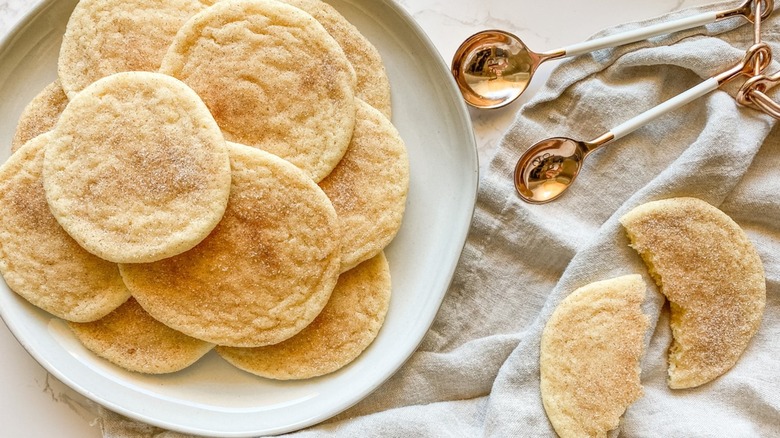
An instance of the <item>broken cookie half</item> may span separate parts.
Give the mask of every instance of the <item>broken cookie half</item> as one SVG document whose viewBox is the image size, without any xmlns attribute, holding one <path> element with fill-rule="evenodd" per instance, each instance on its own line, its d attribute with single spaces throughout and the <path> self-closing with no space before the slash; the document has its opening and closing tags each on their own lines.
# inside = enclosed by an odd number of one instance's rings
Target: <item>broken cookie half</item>
<svg viewBox="0 0 780 438">
<path fill-rule="evenodd" d="M 754 247 L 742 229 L 722 211 L 701 200 L 693 198 L 672 198 L 639 205 L 620 219 L 628 234 L 632 246 L 641 256 L 659 287 L 670 303 L 673 341 L 669 351 L 669 387 L 675 389 L 695 387 L 710 382 L 733 367 L 759 328 L 766 302 L 766 284 L 762 263 Z"/>
<path fill-rule="evenodd" d="M 640 380 L 640 362 L 644 352 L 644 341 L 649 322 L 640 309 L 645 296 L 646 286 L 640 275 L 629 275 L 589 284 L 576 290 L 558 305 L 544 329 L 541 341 L 540 368 L 540 385 L 543 404 L 548 417 L 555 430 L 562 438 L 583 436 L 606 437 L 606 432 L 618 427 L 620 418 L 630 404 L 637 400 L 643 392 Z"/>
</svg>

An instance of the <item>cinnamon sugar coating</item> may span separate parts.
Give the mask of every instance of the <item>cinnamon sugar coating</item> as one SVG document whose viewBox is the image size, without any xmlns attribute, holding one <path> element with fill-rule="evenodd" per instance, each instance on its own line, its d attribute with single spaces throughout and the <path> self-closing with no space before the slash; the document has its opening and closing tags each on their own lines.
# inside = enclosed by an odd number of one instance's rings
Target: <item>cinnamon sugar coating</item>
<svg viewBox="0 0 780 438">
<path fill-rule="evenodd" d="M 641 255 L 654 279 L 671 304 L 671 328 L 674 339 L 669 351 L 669 386 L 676 389 L 696 387 L 713 380 L 733 367 L 759 328 L 766 302 L 766 285 L 762 263 L 754 247 L 742 229 L 724 213 L 710 204 L 695 198 L 674 198 L 641 204 L 620 219 L 631 240 L 631 246 Z"/>
<path fill-rule="evenodd" d="M 43 134 L 27 143 L 15 153 L 0 168 L 0 270 L 9 288 L 39 308 L 66 320 L 82 322 L 91 321 L 101 318 L 123 303 L 130 295 L 121 278 L 117 265 L 97 257 L 86 251 L 64 231 L 49 210 L 42 182 L 42 171 L 45 148 L 51 140 L 51 134 Z"/>
<path fill-rule="evenodd" d="M 377 110 L 358 99 L 357 124 L 347 152 L 336 168 L 319 184 L 333 203 L 344 231 L 342 246 L 342 272 L 350 269 L 378 254 L 391 242 L 401 227 L 409 186 L 409 164 L 405 145 L 398 132 L 388 119 Z"/>
<path fill-rule="evenodd" d="M 148 315 L 132 297 L 127 302 L 106 316 L 96 321 L 87 323 L 69 323 L 69 326 L 80 342 L 91 351 L 117 365 L 131 371 L 150 374 L 160 374 L 176 372 L 191 365 L 212 349 L 214 345 L 185 335 L 166 326 Z"/>
<path fill-rule="evenodd" d="M 544 328 L 541 341 L 540 365 L 541 393 L 545 411 L 556 432 L 563 438 L 588 436 L 593 437 L 607 437 L 607 432 L 618 427 L 620 418 L 630 404 L 637 400 L 643 393 L 640 381 L 640 362 L 644 352 L 644 340 L 649 321 L 640 309 L 647 289 L 640 275 L 629 275 L 588 284 L 574 291 L 559 304 Z"/>
<path fill-rule="evenodd" d="M 184 81 L 200 95 L 216 119 L 227 140 L 259 148 L 286 159 L 305 171 L 316 181 L 320 181 L 334 168 L 347 149 L 355 122 L 355 73 L 340 46 L 312 16 L 301 10 L 281 2 L 265 0 L 226 0 L 218 3 L 190 19 L 180 30 L 164 58 L 160 71 Z"/>
<path fill-rule="evenodd" d="M 214 228 L 224 212 L 230 190 L 230 164 L 226 144 L 217 125 L 198 96 L 182 82 L 162 74 L 146 72 L 126 72 L 115 74 L 97 81 L 73 98 L 60 117 L 46 150 L 43 167 L 44 188 L 51 211 L 62 227 L 85 249 L 102 258 L 119 263 L 142 263 L 169 257 L 192 248 Z"/>
<path fill-rule="evenodd" d="M 269 153 L 247 146 L 229 143 L 233 180 L 228 207 L 222 219 L 212 233 L 198 245 L 185 253 L 153 263 L 120 265 L 121 274 L 132 294 L 146 311 L 165 324 L 188 335 L 217 344 L 244 347 L 261 346 L 280 342 L 296 334 L 312 321 L 326 304 L 337 281 L 340 264 L 339 246 L 341 235 L 336 213 L 327 197 L 305 173 L 291 164 Z"/>
<path fill-rule="evenodd" d="M 295 336 L 278 344 L 255 348 L 241 348 L 217 347 L 217 352 L 230 363 L 246 371 L 264 377 L 283 380 L 311 378 L 334 372 L 356 359 L 376 337 L 383 323 L 389 305 L 391 290 L 389 267 L 384 254 L 380 254 L 341 275 L 328 303 L 315 320 Z"/>
<path fill-rule="evenodd" d="M 20 116 L 14 136 L 11 145 L 11 150 L 13 153 L 28 141 L 53 129 L 60 115 L 69 101 L 62 88 L 59 80 L 56 80 L 41 91 L 25 108 Z"/>
<path fill-rule="evenodd" d="M 175 35 L 187 19 L 214 3 L 214 0 L 79 0 L 69 19 L 60 50 L 58 62 L 58 72 L 64 91 L 70 98 L 98 79 L 118 72 L 135 71 L 157 71 L 163 58 Z"/>
</svg>

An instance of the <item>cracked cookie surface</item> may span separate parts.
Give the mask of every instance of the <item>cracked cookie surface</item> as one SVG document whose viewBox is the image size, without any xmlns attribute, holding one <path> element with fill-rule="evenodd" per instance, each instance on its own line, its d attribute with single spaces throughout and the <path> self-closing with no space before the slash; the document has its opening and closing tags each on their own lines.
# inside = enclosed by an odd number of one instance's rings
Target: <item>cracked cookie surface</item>
<svg viewBox="0 0 780 438">
<path fill-rule="evenodd" d="M 176 79 L 158 73 L 142 72 L 126 72 L 112 75 L 97 81 L 72 99 L 61 115 L 46 148 L 43 166 L 43 182 L 49 207 L 59 223 L 82 247 L 101 258 L 118 263 L 138 263 L 154 261 L 186 251 L 203 239 L 216 225 L 225 209 L 230 191 L 230 164 L 225 139 L 204 104 L 192 90 Z"/>
<path fill-rule="evenodd" d="M 50 211 L 46 199 L 42 181 L 44 151 L 51 138 L 51 134 L 43 134 L 28 142 L 15 153 L 0 168 L 0 272 L 11 289 L 37 307 L 66 320 L 82 322 L 91 321 L 101 318 L 123 303 L 130 295 L 121 278 L 117 265 L 102 259 L 86 251 L 63 230 Z"/>
<path fill-rule="evenodd" d="M 255 348 L 239 348 L 217 347 L 217 352 L 230 363 L 246 371 L 264 377 L 283 380 L 312 378 L 333 372 L 345 366 L 359 356 L 376 337 L 382 325 L 389 306 L 391 290 L 390 270 L 383 252 L 341 275 L 328 303 L 314 321 L 295 336 L 278 344 Z"/>
<path fill-rule="evenodd" d="M 766 303 L 766 282 L 762 263 L 756 250 L 742 229 L 727 215 L 712 205 L 696 198 L 682 197 L 649 202 L 636 207 L 620 219 L 631 240 L 631 246 L 640 254 L 660 289 L 670 303 L 673 341 L 669 351 L 668 385 L 674 389 L 695 387 L 713 380 L 733 367 L 759 328 Z"/>
<path fill-rule="evenodd" d="M 80 0 L 73 11 L 66 27 L 58 61 L 58 73 L 65 93 L 71 98 L 96 80 L 115 73 L 129 71 L 157 71 L 164 56 L 179 29 L 191 16 L 213 4 L 214 0 Z"/>
<path fill-rule="evenodd" d="M 280 342 L 296 334 L 312 321 L 326 304 L 337 281 L 340 264 L 340 229 L 335 210 L 326 195 L 302 170 L 271 154 L 248 146 L 229 143 L 233 180 L 228 206 L 223 218 L 211 234 L 193 249 L 177 256 L 147 264 L 121 264 L 120 269 L 128 288 L 144 309 L 161 322 L 188 335 L 217 344 L 244 347 L 260 346 Z"/>
<path fill-rule="evenodd" d="M 338 44 L 312 16 L 299 9 L 277 1 L 257 0 L 231 0 L 218 3 L 192 18 L 182 27 L 164 58 L 160 71 L 180 79 L 191 87 L 202 97 L 217 121 L 227 140 L 259 148 L 284 158 L 305 171 L 316 181 L 320 181 L 334 168 L 347 150 L 355 122 L 355 72 Z"/>
</svg>

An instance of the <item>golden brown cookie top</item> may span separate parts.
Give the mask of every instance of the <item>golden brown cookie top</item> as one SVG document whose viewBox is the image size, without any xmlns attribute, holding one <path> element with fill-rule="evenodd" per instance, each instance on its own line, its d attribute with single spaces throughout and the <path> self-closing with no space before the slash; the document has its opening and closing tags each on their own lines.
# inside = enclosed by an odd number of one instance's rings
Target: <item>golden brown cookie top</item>
<svg viewBox="0 0 780 438">
<path fill-rule="evenodd" d="M 96 80 L 115 73 L 129 71 L 157 71 L 164 55 L 179 29 L 188 18 L 212 4 L 211 0 L 79 0 L 69 19 L 60 50 L 58 62 L 58 73 L 65 93 L 71 98 Z"/>
<path fill-rule="evenodd" d="M 339 247 L 341 235 L 336 213 L 327 197 L 303 171 L 276 156 L 248 146 L 229 144 L 233 174 L 230 198 L 224 217 L 210 235 L 196 247 L 180 255 L 153 263 L 120 265 L 122 275 L 132 294 L 151 315 L 169 326 L 191 336 L 217 344 L 246 347 L 266 345 L 280 342 L 296 334 L 312 321 L 325 305 L 337 281 L 340 266 Z"/>
<path fill-rule="evenodd" d="M 606 432 L 618 427 L 620 417 L 630 405 L 642 395 L 640 362 L 644 352 L 644 340 L 649 321 L 640 309 L 644 299 L 646 286 L 640 275 L 629 275 L 591 283 L 576 290 L 558 305 L 544 328 L 541 341 L 540 365 L 542 398 L 546 413 L 555 430 L 562 438 L 587 436 L 606 437 Z"/>
<path fill-rule="evenodd" d="M 130 295 L 121 278 L 117 265 L 99 258 L 86 251 L 64 231 L 52 215 L 46 200 L 42 180 L 42 171 L 45 149 L 51 139 L 51 134 L 43 134 L 28 142 L 14 154 L 0 168 L 0 270 L 9 288 L 36 306 L 54 315 L 67 320 L 83 322 L 101 318 L 123 303 Z"/>
<path fill-rule="evenodd" d="M 284 158 L 304 170 L 316 181 L 321 180 L 334 168 L 347 149 L 355 122 L 354 92 L 356 80 L 354 71 L 339 45 L 313 17 L 299 9 L 277 1 L 259 0 L 227 0 L 218 3 L 195 16 L 182 27 L 164 58 L 160 71 L 180 79 L 189 85 L 203 98 L 228 140 L 262 149 Z"/>
<path fill-rule="evenodd" d="M 64 229 L 85 249 L 107 260 L 126 263 L 148 262 L 178 254 L 195 246 L 214 228 L 224 212 L 230 189 L 230 164 L 226 145 L 219 129 L 203 103 L 193 91 L 180 81 L 162 74 L 145 72 L 126 72 L 109 76 L 96 82 L 73 98 L 61 116 L 46 150 L 43 173 L 46 196 L 52 212 Z"/>
<path fill-rule="evenodd" d="M 328 303 L 315 320 L 295 336 L 280 343 L 264 347 L 246 348 L 218 347 L 217 352 L 230 363 L 246 371 L 264 377 L 283 380 L 311 378 L 334 372 L 356 359 L 378 334 L 389 306 L 391 291 L 391 283 L 389 267 L 383 252 L 341 275 Z"/>
<path fill-rule="evenodd" d="M 87 349 L 117 365 L 128 370 L 142 373 L 157 374 L 176 372 L 190 366 L 213 348 L 212 344 L 187 336 L 168 327 L 148 315 L 138 304 L 135 299 L 130 298 L 123 305 L 99 320 L 87 323 L 69 323 L 69 326 L 79 340 Z"/>
<path fill-rule="evenodd" d="M 642 204 L 619 219 L 627 231 L 632 246 L 642 257 L 660 288 L 671 304 L 671 327 L 674 340 L 669 353 L 669 387 L 674 388 L 695 387 L 710 381 L 732 368 L 760 326 L 766 300 L 766 283 L 762 263 L 754 247 L 742 229 L 724 213 L 710 204 L 695 198 L 673 198 Z"/>
</svg>

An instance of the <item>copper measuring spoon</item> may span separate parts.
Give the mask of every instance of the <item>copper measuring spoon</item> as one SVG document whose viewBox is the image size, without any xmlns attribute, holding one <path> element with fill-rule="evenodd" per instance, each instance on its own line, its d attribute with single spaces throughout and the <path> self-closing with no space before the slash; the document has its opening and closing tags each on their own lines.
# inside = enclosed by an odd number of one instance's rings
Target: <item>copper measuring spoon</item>
<svg viewBox="0 0 780 438">
<path fill-rule="evenodd" d="M 741 16 L 752 22 L 756 19 L 754 4 L 762 2 L 764 6 L 759 16 L 766 19 L 773 11 L 773 0 L 748 0 L 734 8 L 718 12 L 707 12 L 618 34 L 591 40 L 542 53 L 536 53 L 529 49 L 516 35 L 500 30 L 487 30 L 476 33 L 464 41 L 457 50 L 453 58 L 451 71 L 466 102 L 473 107 L 486 109 L 502 107 L 517 99 L 527 87 L 540 64 L 546 61 L 588 53 L 600 49 L 627 44 L 663 34 L 692 28 L 736 16 Z"/>
<path fill-rule="evenodd" d="M 600 147 L 625 136 L 647 123 L 664 114 L 680 107 L 715 90 L 728 81 L 740 75 L 752 75 L 757 64 L 762 72 L 771 62 L 771 50 L 765 42 L 751 46 L 742 61 L 731 68 L 623 123 L 592 140 L 580 141 L 564 137 L 556 137 L 543 140 L 533 145 L 521 156 L 516 165 L 514 175 L 515 188 L 522 200 L 534 204 L 541 204 L 557 199 L 574 181 L 581 169 L 584 159 L 592 152 Z"/>
</svg>

